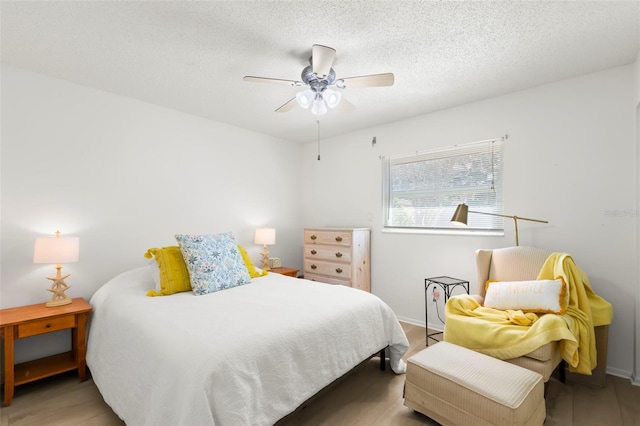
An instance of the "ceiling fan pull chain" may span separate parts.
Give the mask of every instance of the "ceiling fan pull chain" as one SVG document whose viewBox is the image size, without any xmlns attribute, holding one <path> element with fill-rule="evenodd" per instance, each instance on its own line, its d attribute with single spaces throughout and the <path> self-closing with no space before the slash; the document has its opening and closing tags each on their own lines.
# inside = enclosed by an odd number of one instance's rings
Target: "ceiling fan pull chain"
<svg viewBox="0 0 640 426">
<path fill-rule="evenodd" d="M 317 132 L 318 134 L 317 141 L 318 145 L 317 150 L 318 148 L 318 153 L 317 160 L 320 161 L 320 121 L 318 120 L 316 120 L 318 130 L 317 128 Z"/>
</svg>

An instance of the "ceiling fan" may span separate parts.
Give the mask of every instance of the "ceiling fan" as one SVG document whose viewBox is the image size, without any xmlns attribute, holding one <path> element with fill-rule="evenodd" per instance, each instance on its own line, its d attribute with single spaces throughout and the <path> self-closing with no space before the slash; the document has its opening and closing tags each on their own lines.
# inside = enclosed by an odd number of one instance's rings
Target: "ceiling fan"
<svg viewBox="0 0 640 426">
<path fill-rule="evenodd" d="M 296 104 L 307 110 L 310 106 L 312 114 L 321 115 L 327 113 L 327 107 L 332 108 L 339 106 L 341 110 L 348 111 L 354 110 L 355 106 L 342 97 L 341 92 L 328 88 L 334 86 L 339 89 L 345 89 L 349 87 L 373 87 L 392 86 L 394 82 L 394 73 L 387 73 L 352 77 L 342 78 L 337 78 L 336 74 L 332 67 L 337 51 L 331 47 L 315 44 L 312 47 L 312 55 L 310 59 L 310 65 L 303 69 L 301 75 L 301 81 L 251 76 L 244 76 L 243 81 L 287 84 L 291 86 L 308 86 L 308 89 L 302 91 L 274 111 L 279 112 L 286 112 L 292 109 Z"/>
</svg>

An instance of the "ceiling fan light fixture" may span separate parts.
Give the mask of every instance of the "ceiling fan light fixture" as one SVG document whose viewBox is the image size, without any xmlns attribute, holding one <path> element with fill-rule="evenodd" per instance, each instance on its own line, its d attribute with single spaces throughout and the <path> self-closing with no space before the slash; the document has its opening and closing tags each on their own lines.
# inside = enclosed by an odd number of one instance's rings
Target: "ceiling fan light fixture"
<svg viewBox="0 0 640 426">
<path fill-rule="evenodd" d="M 328 107 L 333 108 L 337 106 L 340 102 L 341 98 L 341 93 L 338 92 L 330 89 L 326 89 L 324 92 L 324 99 Z"/>
<path fill-rule="evenodd" d="M 315 96 L 313 91 L 309 89 L 303 91 L 296 94 L 296 98 L 297 102 L 302 108 L 307 109 L 311 106 L 314 101 Z"/>
<path fill-rule="evenodd" d="M 327 110 L 327 106 L 325 102 L 321 96 L 320 97 L 316 97 L 316 98 L 313 102 L 312 108 L 311 112 L 316 115 L 321 115 L 326 114 Z"/>
<path fill-rule="evenodd" d="M 242 79 L 251 82 L 260 82 L 284 84 L 296 87 L 304 86 L 308 88 L 302 91 L 274 111 L 283 112 L 290 111 L 297 104 L 304 109 L 311 109 L 313 114 L 318 115 L 326 114 L 328 108 L 334 108 L 339 106 L 338 111 L 349 112 L 356 108 L 347 99 L 343 100 L 340 91 L 350 87 L 377 87 L 392 86 L 394 82 L 394 75 L 390 73 L 363 75 L 338 79 L 335 71 L 332 67 L 335 59 L 336 53 L 335 49 L 327 46 L 315 44 L 312 47 L 312 54 L 309 60 L 310 64 L 303 69 L 300 75 L 301 81 L 285 79 L 250 76 L 246 76 Z"/>
</svg>

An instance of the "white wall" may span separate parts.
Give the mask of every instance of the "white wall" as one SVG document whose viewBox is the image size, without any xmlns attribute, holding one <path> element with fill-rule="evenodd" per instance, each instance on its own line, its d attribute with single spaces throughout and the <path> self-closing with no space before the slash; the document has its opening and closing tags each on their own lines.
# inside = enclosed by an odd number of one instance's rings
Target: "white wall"
<svg viewBox="0 0 640 426">
<path fill-rule="evenodd" d="M 278 229 L 278 244 L 270 250 L 288 266 L 301 267 L 302 226 L 372 226 L 372 291 L 389 303 L 401 319 L 424 324 L 424 278 L 441 274 L 467 278 L 476 286 L 474 249 L 513 245 L 513 230 L 507 226 L 505 237 L 462 237 L 381 233 L 380 156 L 446 146 L 510 134 L 505 149 L 505 212 L 550 220 L 550 225 L 520 223 L 520 244 L 569 252 L 589 275 L 595 290 L 614 305 L 615 318 L 610 330 L 608 369 L 611 373 L 631 377 L 634 360 L 634 304 L 638 303 L 638 217 L 606 214 L 637 209 L 639 196 L 634 110 L 640 95 L 633 82 L 640 78 L 632 66 L 617 68 L 322 141 L 322 160 L 316 161 L 316 144 L 300 145 L 2 65 L 1 256 L 0 308 L 47 301 L 51 266 L 31 264 L 34 237 L 59 230 L 81 238 L 81 262 L 65 266 L 72 297 L 90 297 L 101 284 L 119 272 L 145 264 L 141 254 L 149 247 L 174 244 L 173 233 L 232 231 L 257 262 L 260 248 L 252 244 L 253 228 L 266 223 Z M 17 361 L 60 351 L 67 343 L 65 337 L 57 334 L 18 341 Z M 434 307 L 430 305 L 430 324 L 437 325 Z"/>
<path fill-rule="evenodd" d="M 570 253 L 590 278 L 596 292 L 613 304 L 615 318 L 609 332 L 608 372 L 631 377 L 634 357 L 634 313 L 638 279 L 637 216 L 614 214 L 635 210 L 637 194 L 634 114 L 633 109 L 633 66 L 626 66 L 547 85 L 321 141 L 322 160 L 316 161 L 316 143 L 306 144 L 303 158 L 304 188 L 304 226 L 370 226 L 372 230 L 372 291 L 388 303 L 400 318 L 424 325 L 424 278 L 442 275 L 468 279 L 474 289 L 477 285 L 474 254 L 475 249 L 514 245 L 513 230 L 506 221 L 506 236 L 499 237 L 389 234 L 381 232 L 381 156 L 410 152 L 509 135 L 505 148 L 505 213 L 550 220 L 548 225 L 519 222 L 520 244 Z M 429 302 L 429 323 L 436 327 L 438 323 L 433 304 Z M 372 147 L 371 140 L 375 135 L 378 143 Z"/>
<path fill-rule="evenodd" d="M 254 228 L 267 224 L 277 229 L 277 245 L 270 247 L 272 256 L 281 257 L 285 265 L 301 268 L 301 201 L 289 195 L 301 193 L 300 145 L 122 97 L 2 65 L 2 156 L 1 161 L 2 231 L 0 304 L 2 308 L 48 301 L 50 282 L 44 277 L 55 273 L 53 266 L 32 264 L 34 240 L 36 236 L 52 234 L 59 228 L 63 234 L 80 236 L 80 262 L 63 266 L 63 272 L 71 273 L 69 296 L 89 298 L 100 285 L 125 270 L 145 265 L 143 255 L 147 248 L 175 245 L 174 233 L 206 233 L 233 231 L 238 241 L 246 247 L 255 262 L 259 264 L 261 248 L 253 244 Z M 16 361 L 57 352 L 68 344 L 62 332 L 17 341 Z M 282 197 L 273 187 L 290 196 Z"/>
<path fill-rule="evenodd" d="M 640 182 L 640 51 L 634 64 L 634 70 L 635 100 L 634 98 L 635 114 L 636 142 L 636 183 Z M 634 335 L 635 341 L 635 355 L 634 372 L 632 378 L 633 383 L 640 386 L 640 262 L 638 262 L 638 272 L 636 284 L 636 298 L 635 321 L 635 331 Z M 640 183 L 636 188 L 636 217 L 640 216 Z M 636 250 L 640 251 L 640 227 L 636 221 Z"/>
</svg>

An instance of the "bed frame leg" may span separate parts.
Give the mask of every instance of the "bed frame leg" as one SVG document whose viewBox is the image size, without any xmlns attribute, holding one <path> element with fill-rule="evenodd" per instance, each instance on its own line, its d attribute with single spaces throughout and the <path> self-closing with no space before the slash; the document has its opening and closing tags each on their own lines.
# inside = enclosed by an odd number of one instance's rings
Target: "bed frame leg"
<svg viewBox="0 0 640 426">
<path fill-rule="evenodd" d="M 380 369 L 381 371 L 385 371 L 386 369 L 385 350 L 387 348 L 383 348 L 380 352 L 379 354 L 380 360 Z"/>
</svg>

